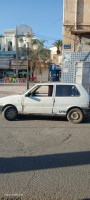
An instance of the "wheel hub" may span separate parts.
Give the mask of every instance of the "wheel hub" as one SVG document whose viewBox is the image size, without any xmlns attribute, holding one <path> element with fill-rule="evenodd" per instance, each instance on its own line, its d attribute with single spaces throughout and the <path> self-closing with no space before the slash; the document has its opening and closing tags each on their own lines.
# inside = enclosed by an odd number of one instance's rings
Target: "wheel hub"
<svg viewBox="0 0 90 200">
<path fill-rule="evenodd" d="M 71 118 L 74 120 L 78 120 L 80 117 L 80 116 L 78 112 L 74 112 L 71 114 Z"/>
<path fill-rule="evenodd" d="M 16 116 L 16 114 L 15 110 L 11 109 L 9 111 L 8 109 L 7 116 L 10 120 L 11 119 Z"/>
</svg>

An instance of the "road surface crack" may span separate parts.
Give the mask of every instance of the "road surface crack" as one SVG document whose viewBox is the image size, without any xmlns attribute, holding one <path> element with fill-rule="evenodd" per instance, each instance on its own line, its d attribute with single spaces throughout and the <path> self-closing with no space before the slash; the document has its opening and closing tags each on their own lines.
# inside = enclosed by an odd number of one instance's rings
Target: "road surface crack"
<svg viewBox="0 0 90 200">
<path fill-rule="evenodd" d="M 64 142 L 69 139 L 72 135 L 71 134 L 67 136 L 63 141 Z"/>
</svg>

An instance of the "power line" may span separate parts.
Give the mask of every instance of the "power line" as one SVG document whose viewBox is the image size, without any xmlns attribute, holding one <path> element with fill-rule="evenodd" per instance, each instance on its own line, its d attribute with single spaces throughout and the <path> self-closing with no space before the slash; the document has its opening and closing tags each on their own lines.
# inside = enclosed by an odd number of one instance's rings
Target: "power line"
<svg viewBox="0 0 90 200">
<path fill-rule="evenodd" d="M 48 36 L 40 35 L 36 33 L 34 33 L 34 36 L 40 37 L 51 40 L 56 40 L 61 39 L 59 37 L 55 38 Z"/>
<path fill-rule="evenodd" d="M 47 26 L 42 29 L 41 28 L 38 32 L 46 29 L 49 28 L 61 20 L 59 17 L 56 21 Z"/>
</svg>

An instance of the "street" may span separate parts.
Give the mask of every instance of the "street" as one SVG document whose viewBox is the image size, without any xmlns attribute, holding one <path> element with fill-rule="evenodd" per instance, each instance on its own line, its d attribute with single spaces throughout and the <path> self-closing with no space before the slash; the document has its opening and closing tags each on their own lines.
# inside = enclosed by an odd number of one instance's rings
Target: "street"
<svg viewBox="0 0 90 200">
<path fill-rule="evenodd" d="M 0 1 L 1 10 L 0 11 L 1 20 L 0 27 L 0 200 L 90 200 L 90 0 L 78 0 L 34 1 L 10 1 Z"/>
<path fill-rule="evenodd" d="M 64 119 L 37 116 L 37 117 L 32 116 L 25 117 L 20 117 L 17 121 L 9 122 L 11 121 L 2 120 L 2 116 L 0 116 L 0 192 L 0 196 L 9 195 L 23 195 L 24 198 L 28 197 L 31 199 L 57 199 L 68 200 L 90 198 L 90 121 L 89 119 L 84 123 L 78 125 L 74 125 L 68 122 Z"/>
<path fill-rule="evenodd" d="M 7 199 L 10 197 L 21 197 L 21 199 L 46 200 L 54 199 L 63 200 L 77 200 L 90 199 L 90 118 L 87 118 L 85 122 L 75 125 L 68 122 L 65 118 L 40 116 L 19 116 L 18 120 L 10 122 L 4 119 L 2 115 L 0 115 L 0 197 L 5 197 Z M 25 86 L 0 86 L 0 97 L 15 93 L 19 93 L 25 91 Z"/>
</svg>

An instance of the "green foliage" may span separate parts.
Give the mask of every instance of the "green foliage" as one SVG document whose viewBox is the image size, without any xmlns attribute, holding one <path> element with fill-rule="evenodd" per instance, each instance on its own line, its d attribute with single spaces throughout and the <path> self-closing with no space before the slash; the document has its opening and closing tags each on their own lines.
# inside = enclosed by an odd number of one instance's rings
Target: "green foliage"
<svg viewBox="0 0 90 200">
<path fill-rule="evenodd" d="M 34 71 L 36 67 L 40 66 L 40 75 L 41 73 L 41 64 L 42 62 L 45 67 L 47 65 L 45 64 L 49 61 L 47 60 L 50 60 L 50 50 L 46 48 L 44 48 L 44 41 L 45 43 L 44 39 L 43 41 L 36 40 L 32 40 L 31 42 L 31 46 L 27 48 L 24 46 L 19 53 L 20 57 L 22 55 L 22 57 L 23 55 L 26 60 L 28 56 L 29 66 L 31 71 Z M 38 47 L 36 51 L 35 49 L 34 51 L 33 46 L 36 42 L 38 45 Z M 21 52 L 21 55 L 20 54 Z"/>
<path fill-rule="evenodd" d="M 58 40 L 54 43 L 56 46 L 58 51 L 59 49 L 60 51 L 60 47 L 62 47 L 62 40 Z"/>
</svg>

